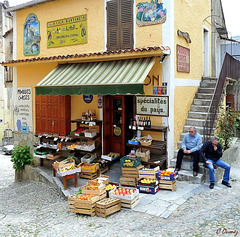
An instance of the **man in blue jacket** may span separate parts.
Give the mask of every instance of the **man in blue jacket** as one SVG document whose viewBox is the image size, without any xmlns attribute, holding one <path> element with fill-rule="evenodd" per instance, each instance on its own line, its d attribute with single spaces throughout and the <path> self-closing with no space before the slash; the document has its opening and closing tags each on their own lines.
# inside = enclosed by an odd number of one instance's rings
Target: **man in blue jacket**
<svg viewBox="0 0 240 237">
<path fill-rule="evenodd" d="M 182 148 L 178 150 L 177 159 L 175 171 L 180 171 L 182 162 L 183 155 L 192 155 L 193 157 L 193 176 L 197 176 L 198 175 L 199 151 L 202 145 L 202 138 L 200 134 L 196 132 L 196 128 L 194 127 L 190 127 L 188 133 L 186 133 L 182 142 Z"/>
<path fill-rule="evenodd" d="M 231 188 L 231 185 L 229 184 L 230 174 L 230 165 L 219 159 L 221 158 L 223 153 L 221 144 L 219 142 L 218 138 L 214 136 L 210 141 L 205 142 L 200 151 L 200 155 L 205 162 L 209 169 L 209 177 L 210 183 L 209 188 L 212 189 L 214 188 L 215 180 L 214 169 L 213 165 L 215 164 L 220 167 L 225 169 L 224 175 L 223 177 L 222 184 L 230 188 Z"/>
</svg>

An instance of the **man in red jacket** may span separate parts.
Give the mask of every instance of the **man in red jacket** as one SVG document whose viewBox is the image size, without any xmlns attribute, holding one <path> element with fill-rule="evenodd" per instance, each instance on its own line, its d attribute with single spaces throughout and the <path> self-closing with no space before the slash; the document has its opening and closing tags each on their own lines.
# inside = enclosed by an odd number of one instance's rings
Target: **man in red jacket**
<svg viewBox="0 0 240 237">
<path fill-rule="evenodd" d="M 215 180 L 214 172 L 214 168 L 213 166 L 214 164 L 220 167 L 225 169 L 224 175 L 223 177 L 222 184 L 230 188 L 231 188 L 231 186 L 229 182 L 230 174 L 230 165 L 219 159 L 221 158 L 223 153 L 222 151 L 222 147 L 217 137 L 213 137 L 210 141 L 205 142 L 200 150 L 200 155 L 205 162 L 209 169 L 209 176 L 210 184 L 209 188 L 212 189 L 214 188 Z"/>
</svg>

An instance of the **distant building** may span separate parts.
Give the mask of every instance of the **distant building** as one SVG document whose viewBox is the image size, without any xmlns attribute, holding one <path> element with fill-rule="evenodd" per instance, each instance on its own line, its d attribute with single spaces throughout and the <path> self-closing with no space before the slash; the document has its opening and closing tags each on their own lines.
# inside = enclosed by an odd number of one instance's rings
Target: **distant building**
<svg viewBox="0 0 240 237">
<path fill-rule="evenodd" d="M 8 67 L 0 67 L 0 146 L 4 140 L 4 133 L 5 129 L 13 129 L 13 106 L 12 93 L 13 95 L 12 80 L 13 77 L 12 72 L 12 68 Z M 1 51 L 0 56 L 0 60 L 3 61 L 8 60 L 12 60 L 13 56 L 13 37 L 12 12 L 5 12 L 6 9 L 9 8 L 9 4 L 7 0 L 2 3 L 0 3 L 0 33 L 2 37 L 0 37 L 0 49 Z"/>
</svg>

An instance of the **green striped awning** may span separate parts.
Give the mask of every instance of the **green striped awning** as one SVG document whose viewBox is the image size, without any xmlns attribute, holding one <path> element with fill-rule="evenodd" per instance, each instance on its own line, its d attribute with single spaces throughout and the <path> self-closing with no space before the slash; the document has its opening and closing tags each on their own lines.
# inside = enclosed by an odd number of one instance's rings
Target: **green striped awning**
<svg viewBox="0 0 240 237">
<path fill-rule="evenodd" d="M 101 94 L 105 95 L 108 94 L 112 95 L 119 94 L 144 94 L 144 88 L 143 90 L 144 81 L 154 64 L 157 58 L 140 58 L 136 59 L 107 61 L 83 63 L 63 64 L 58 66 L 54 69 L 36 85 L 36 95 L 67 95 L 94 94 L 92 95 Z"/>
</svg>

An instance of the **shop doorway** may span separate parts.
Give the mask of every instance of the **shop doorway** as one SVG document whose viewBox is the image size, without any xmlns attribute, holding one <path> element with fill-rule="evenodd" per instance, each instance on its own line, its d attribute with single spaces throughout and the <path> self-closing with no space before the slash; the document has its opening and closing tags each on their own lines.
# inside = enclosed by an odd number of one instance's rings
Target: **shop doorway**
<svg viewBox="0 0 240 237">
<path fill-rule="evenodd" d="M 103 145 L 104 143 L 103 150 L 104 154 L 108 154 L 110 152 L 115 152 L 120 153 L 122 157 L 127 153 L 129 148 L 125 146 L 128 139 L 132 138 L 133 135 L 132 130 L 129 130 L 128 127 L 130 120 L 133 116 L 135 107 L 134 102 L 135 96 L 124 96 L 120 95 L 118 96 L 104 96 L 103 107 Z"/>
</svg>

